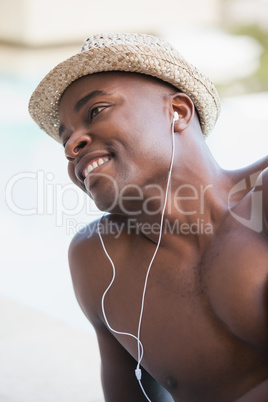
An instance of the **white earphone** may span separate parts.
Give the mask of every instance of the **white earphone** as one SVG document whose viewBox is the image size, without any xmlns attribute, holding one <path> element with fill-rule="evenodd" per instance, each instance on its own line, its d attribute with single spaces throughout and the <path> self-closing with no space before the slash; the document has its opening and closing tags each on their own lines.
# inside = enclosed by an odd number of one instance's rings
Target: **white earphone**
<svg viewBox="0 0 268 402">
<path fill-rule="evenodd" d="M 145 279 L 142 297 L 140 314 L 137 333 L 137 336 L 133 334 L 115 330 L 110 325 L 106 316 L 105 309 L 105 297 L 108 291 L 112 285 L 114 281 L 115 277 L 115 266 L 110 256 L 107 251 L 102 238 L 101 233 L 98 225 L 98 234 L 104 251 L 106 255 L 112 266 L 113 272 L 113 276 L 111 281 L 107 288 L 103 294 L 101 303 L 103 315 L 107 326 L 112 332 L 122 335 L 133 337 L 137 342 L 138 356 L 137 361 L 137 365 L 135 370 L 135 374 L 144 395 L 149 402 L 151 401 L 143 387 L 141 381 L 142 374 L 140 366 L 143 358 L 144 350 L 143 345 L 140 339 L 141 324 L 142 320 L 148 279 L 151 268 L 152 265 L 159 248 L 162 236 L 163 223 L 164 219 L 164 213 L 166 208 L 168 193 L 172 170 L 174 162 L 175 150 L 175 137 L 174 126 L 175 122 L 179 119 L 178 113 L 174 112 L 172 123 L 172 149 L 171 162 L 169 170 L 164 201 L 164 204 L 161 216 L 159 237 L 155 251 L 148 267 Z"/>
<path fill-rule="evenodd" d="M 173 120 L 174 122 L 178 120 L 179 120 L 179 116 L 177 112 L 175 110 Z"/>
</svg>

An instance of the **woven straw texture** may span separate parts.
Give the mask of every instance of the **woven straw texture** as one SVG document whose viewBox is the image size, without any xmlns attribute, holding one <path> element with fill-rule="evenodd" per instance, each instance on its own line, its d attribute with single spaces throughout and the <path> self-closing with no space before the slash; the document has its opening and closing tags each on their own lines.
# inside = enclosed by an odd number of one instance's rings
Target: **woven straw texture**
<svg viewBox="0 0 268 402">
<path fill-rule="evenodd" d="M 107 71 L 117 71 L 136 72 L 156 77 L 178 88 L 191 98 L 199 114 L 203 134 L 207 136 L 216 123 L 220 110 L 220 102 L 218 94 L 213 84 L 192 65 L 185 60 L 170 44 L 150 35 L 138 34 L 112 34 L 95 35 L 88 38 L 82 47 L 81 52 L 62 62 L 46 75 L 33 93 L 29 103 L 29 111 L 32 118 L 45 132 L 58 141 L 60 141 L 59 134 L 59 104 L 61 96 L 69 85 L 80 77 L 90 74 Z"/>
</svg>

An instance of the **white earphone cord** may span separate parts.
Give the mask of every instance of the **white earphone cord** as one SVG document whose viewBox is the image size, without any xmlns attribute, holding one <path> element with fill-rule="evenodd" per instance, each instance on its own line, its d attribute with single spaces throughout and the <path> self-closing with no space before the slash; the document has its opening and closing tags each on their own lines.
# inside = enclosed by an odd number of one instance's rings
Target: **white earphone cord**
<svg viewBox="0 0 268 402">
<path fill-rule="evenodd" d="M 162 236 L 163 223 L 164 219 L 164 214 L 166 207 L 171 176 L 173 166 L 174 162 L 175 148 L 175 141 L 174 126 L 175 122 L 178 118 L 175 111 L 172 126 L 172 153 L 170 167 L 167 182 L 165 195 L 164 204 L 161 216 L 160 225 L 160 231 L 158 240 L 155 251 L 152 258 L 147 270 L 142 297 L 141 307 L 138 328 L 137 337 L 133 334 L 119 331 L 113 329 L 110 325 L 106 316 L 104 304 L 106 294 L 107 294 L 113 283 L 115 278 L 115 266 L 104 244 L 102 236 L 98 224 L 97 228 L 98 234 L 104 251 L 112 266 L 113 272 L 113 276 L 111 281 L 107 288 L 103 294 L 101 302 L 103 316 L 107 326 L 109 330 L 117 334 L 123 335 L 130 336 L 137 340 L 138 354 L 138 361 L 137 366 L 135 372 L 136 377 L 138 381 L 142 391 L 149 402 L 151 402 L 142 385 L 141 380 L 141 372 L 140 365 L 143 358 L 144 353 L 144 349 L 142 343 L 140 339 L 141 326 L 144 308 L 145 297 L 149 274 L 154 260 L 159 249 Z"/>
</svg>

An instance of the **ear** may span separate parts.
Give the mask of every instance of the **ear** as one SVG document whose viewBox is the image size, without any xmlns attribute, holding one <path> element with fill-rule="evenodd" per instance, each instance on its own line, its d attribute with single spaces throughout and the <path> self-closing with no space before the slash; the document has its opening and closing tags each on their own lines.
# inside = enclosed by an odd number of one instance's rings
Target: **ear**
<svg viewBox="0 0 268 402">
<path fill-rule="evenodd" d="M 172 103 L 173 115 L 175 111 L 176 112 L 178 113 L 178 119 L 175 123 L 174 127 L 176 132 L 181 132 L 185 130 L 190 124 L 194 116 L 194 105 L 190 98 L 187 95 L 183 93 L 178 93 L 173 96 L 172 101 Z"/>
</svg>

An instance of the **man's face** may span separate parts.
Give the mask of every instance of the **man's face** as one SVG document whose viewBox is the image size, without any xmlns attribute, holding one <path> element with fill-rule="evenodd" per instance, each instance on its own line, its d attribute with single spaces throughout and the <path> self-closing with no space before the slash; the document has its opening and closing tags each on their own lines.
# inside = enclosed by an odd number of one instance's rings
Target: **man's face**
<svg viewBox="0 0 268 402">
<path fill-rule="evenodd" d="M 148 185 L 156 183 L 165 187 L 171 156 L 171 96 L 173 89 L 155 79 L 138 74 L 113 72 L 114 73 L 103 73 L 86 76 L 71 84 L 65 92 L 60 103 L 60 130 L 62 142 L 65 146 L 66 157 L 69 161 L 68 171 L 72 181 L 89 194 L 94 200 L 99 209 L 118 212 L 118 200 L 120 196 L 136 196 L 136 200 L 142 196 L 146 196 Z"/>
</svg>

